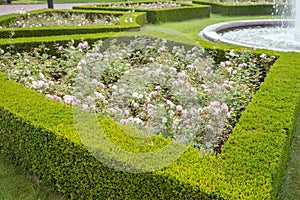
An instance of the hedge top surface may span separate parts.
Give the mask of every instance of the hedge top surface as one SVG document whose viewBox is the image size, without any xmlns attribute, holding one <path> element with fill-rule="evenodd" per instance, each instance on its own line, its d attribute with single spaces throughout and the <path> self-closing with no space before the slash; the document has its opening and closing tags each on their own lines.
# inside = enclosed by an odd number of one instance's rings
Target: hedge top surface
<svg viewBox="0 0 300 200">
<path fill-rule="evenodd" d="M 43 9 L 41 10 L 33 11 L 28 13 L 33 15 L 37 15 L 41 13 L 55 12 L 56 13 L 77 13 L 96 14 L 94 15 L 101 14 L 115 15 L 121 18 L 119 20 L 120 24 L 116 25 L 98 25 L 76 26 L 57 26 L 25 28 L 0 28 L 0 38 L 7 39 L 6 43 L 15 38 L 26 37 L 39 37 L 59 35 L 89 34 L 94 33 L 115 32 L 124 31 L 130 29 L 135 29 L 140 27 L 146 23 L 146 18 L 144 13 L 134 13 L 105 11 L 85 10 L 59 10 Z M 11 14 L 9 15 L 0 16 L 0 24 L 7 24 L 16 17 L 21 15 L 17 14 Z"/>
<path fill-rule="evenodd" d="M 230 1 L 223 1 L 205 0 L 194 0 L 192 1 L 193 3 L 197 2 L 201 2 L 209 4 L 221 5 L 226 7 L 227 6 L 251 6 L 255 7 L 258 6 L 274 6 L 274 1 L 270 2 L 266 1 L 255 1 L 257 2 L 251 1 L 252 2 L 246 1 L 240 1 L 236 2 Z M 279 5 L 283 5 L 285 3 L 283 2 Z"/>
<path fill-rule="evenodd" d="M 26 14 L 11 14 L 0 16 L 0 27 L 2 24 L 6 24 L 13 20 L 17 17 L 27 15 L 38 15 L 42 13 L 77 13 L 90 15 L 93 14 L 97 15 L 98 13 L 99 15 L 102 14 L 113 15 L 121 17 L 128 16 L 126 17 L 135 16 L 126 12 L 118 11 L 114 11 L 96 10 L 60 10 L 46 9 L 42 9 L 40 10 L 31 11 Z M 123 19 L 119 22 L 123 25 L 129 25 L 133 23 L 135 21 L 130 22 Z M 52 27 L 55 28 L 60 28 L 58 27 Z M 3 29 L 2 27 L 0 30 Z M 43 28 L 45 27 L 40 27 Z"/>
<path fill-rule="evenodd" d="M 123 5 L 128 5 L 128 3 L 121 2 L 117 3 L 113 3 L 120 5 L 120 7 L 114 8 L 116 7 L 111 7 L 111 4 L 109 3 L 100 4 L 81 6 L 75 6 L 72 8 L 77 9 L 84 9 L 103 10 L 107 10 L 124 11 L 133 10 L 139 12 L 155 11 L 162 10 L 176 10 L 184 8 L 201 7 L 207 7 L 203 5 L 197 5 L 189 3 L 183 2 L 177 2 L 175 3 L 181 5 L 177 7 L 163 8 L 152 9 L 143 8 L 139 8 L 135 7 L 134 8 L 134 4 L 141 3 L 146 3 L 144 4 L 151 3 L 156 3 L 154 2 L 149 2 L 145 1 L 143 2 L 134 2 L 130 5 L 133 5 L 132 7 L 121 7 L 122 4 Z M 163 0 L 162 2 L 164 2 Z"/>
</svg>

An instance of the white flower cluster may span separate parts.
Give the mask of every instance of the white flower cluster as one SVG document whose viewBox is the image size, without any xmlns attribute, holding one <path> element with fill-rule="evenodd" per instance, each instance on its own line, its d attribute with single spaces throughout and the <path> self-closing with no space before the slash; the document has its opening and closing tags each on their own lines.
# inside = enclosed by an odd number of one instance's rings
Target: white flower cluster
<svg viewBox="0 0 300 200">
<path fill-rule="evenodd" d="M 39 14 L 33 14 L 27 13 L 22 9 L 17 11 L 22 15 L 15 17 L 17 18 L 6 26 L 2 26 L 2 28 L 32 28 L 36 27 L 55 26 L 79 26 L 102 25 L 115 25 L 119 24 L 119 17 L 114 15 L 106 14 L 107 15 L 100 14 L 96 14 L 92 16 L 89 16 L 83 13 L 69 13 L 55 12 L 47 13 L 47 12 Z"/>
<path fill-rule="evenodd" d="M 248 52 L 237 53 L 232 50 L 226 54 L 226 60 L 216 65 L 211 58 L 205 57 L 202 48 L 170 43 L 166 40 L 156 39 L 144 36 L 138 36 L 121 40 L 107 40 L 108 44 L 100 41 L 90 46 L 86 41 L 76 44 L 72 40 L 68 48 L 57 45 L 57 55 L 48 55 L 45 48 L 36 48 L 33 52 L 13 55 L 0 49 L 0 71 L 6 72 L 9 78 L 15 80 L 53 100 L 65 103 L 74 106 L 80 106 L 81 109 L 94 112 L 101 116 L 110 117 L 123 124 L 130 124 L 137 127 L 145 132 L 150 132 L 163 135 L 188 144 L 192 142 L 196 147 L 207 150 L 213 149 L 226 140 L 242 111 L 246 107 L 254 93 L 258 88 L 270 66 L 276 58 L 265 55 L 257 56 L 253 55 Z"/>
<path fill-rule="evenodd" d="M 111 3 L 110 2 L 109 7 L 114 8 L 130 8 L 147 9 L 153 9 L 170 8 L 179 7 L 182 5 L 178 3 L 166 2 L 157 2 L 139 3 L 135 3 L 129 2 L 125 4 L 117 3 Z"/>
<path fill-rule="evenodd" d="M 222 95 L 223 94 L 222 79 L 213 69 L 212 59 L 203 57 L 203 49 L 197 48 L 170 45 L 166 40 L 155 39 L 139 36 L 127 43 L 112 41 L 109 48 L 101 52 L 101 46 L 95 45 L 94 49 L 88 53 L 89 57 L 85 61 L 85 67 L 80 71 L 84 74 L 80 79 L 75 95 L 89 108 L 99 114 L 112 117 L 117 121 L 123 124 L 130 124 L 149 132 L 166 136 L 185 143 L 194 142 L 195 137 L 202 138 L 197 140 L 202 143 L 201 148 L 206 149 L 211 148 L 218 143 L 218 138 L 222 133 L 223 124 L 227 121 L 229 110 Z M 84 96 L 81 91 L 92 91 Z M 209 138 L 210 142 L 204 145 L 205 138 Z M 90 101 L 90 97 L 94 97 L 94 101 Z M 213 120 L 218 122 L 218 124 L 212 123 Z M 89 88 L 94 88 L 95 92 Z M 89 96 L 89 100 L 85 99 Z"/>
</svg>

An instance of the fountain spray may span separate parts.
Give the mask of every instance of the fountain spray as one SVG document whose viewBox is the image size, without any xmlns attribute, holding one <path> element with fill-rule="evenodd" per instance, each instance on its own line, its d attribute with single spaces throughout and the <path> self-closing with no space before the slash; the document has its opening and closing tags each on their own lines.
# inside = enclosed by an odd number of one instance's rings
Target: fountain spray
<svg viewBox="0 0 300 200">
<path fill-rule="evenodd" d="M 295 39 L 298 41 L 300 41 L 300 0 L 296 0 L 295 3 L 295 9 L 296 7 L 295 14 Z"/>
</svg>

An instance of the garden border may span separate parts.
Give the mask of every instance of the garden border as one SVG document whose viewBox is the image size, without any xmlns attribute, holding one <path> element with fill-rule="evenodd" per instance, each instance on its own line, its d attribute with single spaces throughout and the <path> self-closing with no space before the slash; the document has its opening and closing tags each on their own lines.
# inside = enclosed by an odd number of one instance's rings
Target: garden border
<svg viewBox="0 0 300 200">
<path fill-rule="evenodd" d="M 43 9 L 29 12 L 30 14 L 49 13 L 47 12 L 66 13 L 64 12 L 73 13 L 83 13 L 106 14 L 117 15 L 121 16 L 119 25 L 107 25 L 79 26 L 49 27 L 25 28 L 4 28 L 0 29 L 0 39 L 10 38 L 11 37 L 15 38 L 24 37 L 35 37 L 52 36 L 63 35 L 86 34 L 98 33 L 111 32 L 119 32 L 137 28 L 139 28 L 146 23 L 146 18 L 145 13 L 135 13 L 117 12 L 119 11 L 112 12 L 106 11 L 84 10 L 59 10 Z M 2 16 L 0 18 L 0 24 L 7 23 L 20 14 L 12 14 L 8 15 Z M 127 21 L 130 17 L 133 21 Z M 11 36 L 11 32 L 15 32 L 13 36 Z"/>
<path fill-rule="evenodd" d="M 49 46 L 50 50 L 54 48 L 55 44 L 59 43 L 65 45 L 69 43 L 73 38 L 78 44 L 84 37 L 88 42 L 93 42 L 102 39 L 102 40 L 111 37 L 119 32 L 129 30 L 135 29 L 137 30 L 145 24 L 146 24 L 146 13 L 136 13 L 116 12 L 112 12 L 123 16 L 120 18 L 121 24 L 119 25 L 91 26 L 73 27 L 57 27 L 27 28 L 6 28 L 0 29 L 0 48 L 5 49 L 9 47 L 14 47 L 18 51 L 28 51 L 42 44 Z M 77 12 L 108 13 L 112 13 L 107 11 L 74 10 L 58 10 L 52 11 L 48 9 L 43 9 L 29 12 L 35 14 L 45 12 Z M 8 15 L 0 16 L 0 23 L 6 22 L 19 15 L 20 14 L 10 14 Z M 129 17 L 132 17 L 132 22 L 129 23 L 124 21 Z M 10 37 L 12 30 L 14 32 L 14 36 Z"/>
<path fill-rule="evenodd" d="M 169 22 L 180 21 L 198 18 L 202 18 L 209 17 L 210 15 L 210 6 L 202 5 L 198 5 L 179 2 L 175 2 L 184 6 L 180 7 L 168 8 L 157 9 L 153 10 L 153 9 L 129 8 L 114 8 L 106 7 L 110 5 L 108 4 L 99 4 L 83 6 L 74 6 L 73 9 L 80 9 L 99 10 L 120 11 L 130 11 L 134 10 L 134 12 L 146 12 L 147 14 L 147 22 L 150 23 Z M 149 1 L 145 2 L 135 2 L 138 3 L 152 3 Z M 121 4 L 125 4 L 123 3 L 118 3 Z"/>
<path fill-rule="evenodd" d="M 193 0 L 192 3 L 195 4 L 206 5 L 210 5 L 211 7 L 211 13 L 229 16 L 234 16 L 261 15 L 270 15 L 274 14 L 277 15 L 281 15 L 286 8 L 282 5 L 278 5 L 275 9 L 272 4 L 248 4 L 242 5 L 232 4 L 220 3 L 204 0 Z"/>
<path fill-rule="evenodd" d="M 1 73 L 0 100 L 0 124 L 2 128 L 0 137 L 1 151 L 5 155 L 61 192 L 69 195 L 73 198 L 80 199 L 94 198 L 98 196 L 117 199 L 129 198 L 133 199 L 146 198 L 156 199 L 167 198 L 193 198 L 207 199 L 212 198 L 237 199 L 270 199 L 276 197 L 284 175 L 289 149 L 291 137 L 295 129 L 295 123 L 299 109 L 300 80 L 298 76 L 300 70 L 296 65 L 300 59 L 290 53 L 277 53 L 280 57 L 272 67 L 266 78 L 264 83 L 242 115 L 231 136 L 218 156 L 206 156 L 200 159 L 196 150 L 191 148 L 178 160 L 166 168 L 151 173 L 141 174 L 135 174 L 116 172 L 103 165 L 92 156 L 88 152 L 81 144 L 73 125 L 72 109 L 68 106 L 50 100 L 43 96 L 12 81 L 7 80 L 6 76 Z M 106 134 L 125 139 L 120 130 L 109 121 L 104 121 L 102 125 L 106 127 Z M 126 143 L 134 144 L 135 140 L 126 138 Z M 158 143 L 165 143 L 163 138 L 158 138 Z"/>
<path fill-rule="evenodd" d="M 263 84 L 243 114 L 226 144 L 218 156 L 207 156 L 200 158 L 196 149 L 189 148 L 181 158 L 164 169 L 149 173 L 141 174 L 133 174 L 114 171 L 103 165 L 92 156 L 81 143 L 73 124 L 73 112 L 69 106 L 50 100 L 43 96 L 14 82 L 7 79 L 6 75 L 0 72 L 0 127 L 0 151 L 13 161 L 61 192 L 67 194 L 73 199 L 91 199 L 96 197 L 118 199 L 164 199 L 168 198 L 173 199 L 273 199 L 277 198 L 280 187 L 283 181 L 292 137 L 295 131 L 297 118 L 299 112 L 300 82 L 299 76 L 300 70 L 296 65 L 300 62 L 299 53 L 288 53 L 260 50 L 255 50 L 257 54 L 266 53 L 280 57 L 271 68 Z M 199 40 L 200 44 L 219 58 L 224 55 L 223 50 L 234 49 L 238 51 L 245 48 Z M 105 128 L 107 134 L 113 136 L 118 140 L 134 146 L 135 142 L 134 138 L 125 138 L 121 131 L 111 121 L 103 120 L 102 124 Z M 167 140 L 158 137 L 156 142 L 164 144 Z M 32 42 L 39 38 L 32 38 Z"/>
</svg>

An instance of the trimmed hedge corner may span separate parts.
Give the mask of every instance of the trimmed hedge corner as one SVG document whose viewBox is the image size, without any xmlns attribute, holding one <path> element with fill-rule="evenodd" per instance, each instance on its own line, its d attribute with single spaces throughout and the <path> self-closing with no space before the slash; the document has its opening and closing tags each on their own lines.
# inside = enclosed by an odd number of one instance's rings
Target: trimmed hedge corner
<svg viewBox="0 0 300 200">
<path fill-rule="evenodd" d="M 47 45 L 50 49 L 54 48 L 55 44 L 59 44 L 64 45 L 68 44 L 72 39 L 79 43 L 83 38 L 88 42 L 92 43 L 98 40 L 102 40 L 107 39 L 120 32 L 131 30 L 137 30 L 141 27 L 146 24 L 146 13 L 137 13 L 115 12 L 106 11 L 74 10 L 55 10 L 43 9 L 30 12 L 32 14 L 37 14 L 47 12 L 62 12 L 60 13 L 68 12 L 94 14 L 115 14 L 120 16 L 120 25 L 89 26 L 85 26 L 79 27 L 75 26 L 65 27 L 51 27 L 29 28 L 4 28 L 0 29 L 0 48 L 5 49 L 13 47 L 17 51 L 29 51 L 34 48 L 42 44 Z M 19 14 L 12 14 L 8 15 L 0 16 L 0 25 L 8 23 L 15 18 Z"/>
<path fill-rule="evenodd" d="M 61 27 L 57 26 L 53 27 L 24 28 L 4 28 L 0 29 L 0 38 L 7 39 L 11 38 L 28 37 L 36 37 L 53 36 L 64 35 L 87 34 L 99 33 L 112 32 L 119 32 L 134 29 L 140 28 L 142 26 L 146 23 L 146 17 L 145 13 L 132 13 L 118 12 L 98 11 L 94 11 L 86 10 L 88 11 L 80 10 L 58 10 L 42 9 L 44 10 L 33 11 L 29 13 L 32 15 L 37 15 L 41 13 L 49 13 L 53 12 L 58 13 L 84 13 L 88 15 L 107 14 L 113 15 L 120 16 L 120 25 L 111 25 L 75 26 Z M 0 16 L 0 25 L 7 24 L 15 18 L 19 14 L 10 14 L 12 15 Z"/>
<path fill-rule="evenodd" d="M 100 4 L 96 5 L 80 6 L 74 6 L 73 9 L 83 9 L 94 10 L 125 11 L 130 11 L 134 10 L 134 12 L 146 12 L 147 14 L 147 22 L 150 23 L 168 22 L 181 21 L 193 19 L 198 18 L 205 18 L 210 16 L 210 6 L 198 5 L 189 4 L 185 3 L 178 3 L 182 5 L 181 7 L 167 8 L 155 9 L 149 9 L 133 8 L 135 7 L 129 8 L 112 8 L 108 6 L 111 4 Z M 124 4 L 125 5 L 127 3 L 119 3 L 120 5 Z M 152 3 L 150 2 L 143 2 L 145 3 Z"/>
<path fill-rule="evenodd" d="M 94 157 L 82 143 L 74 126 L 72 107 L 50 100 L 43 96 L 12 81 L 8 80 L 5 74 L 0 73 L 0 148 L 1 152 L 49 185 L 73 199 L 230 199 L 277 199 L 279 188 L 283 179 L 288 156 L 291 138 L 295 130 L 300 97 L 300 69 L 297 65 L 300 61 L 299 53 L 277 53 L 278 59 L 269 72 L 263 84 L 247 108 L 243 113 L 241 118 L 223 149 L 221 154 L 201 157 L 196 149 L 190 148 L 177 160 L 163 169 L 147 173 L 132 173 L 116 171 L 103 164 Z M 125 135 L 118 125 L 108 120 L 103 119 L 99 122 L 105 133 L 112 141 L 120 141 L 120 146 L 135 152 L 141 152 L 140 148 L 136 146 L 136 138 Z M 209 51 L 218 51 L 218 55 L 222 57 L 224 45 L 214 48 L 210 42 L 203 42 Z M 159 146 L 169 142 L 165 139 L 157 136 L 153 142 Z M 155 149 L 155 145 L 149 149 Z"/>
<path fill-rule="evenodd" d="M 193 0 L 192 3 L 197 4 L 203 5 L 207 5 L 211 6 L 211 13 L 216 14 L 230 16 L 241 16 L 268 15 L 276 14 L 279 15 L 285 10 L 287 10 L 286 6 L 281 5 L 275 8 L 273 4 L 233 4 L 219 3 L 210 1 L 200 0 Z"/>
</svg>

